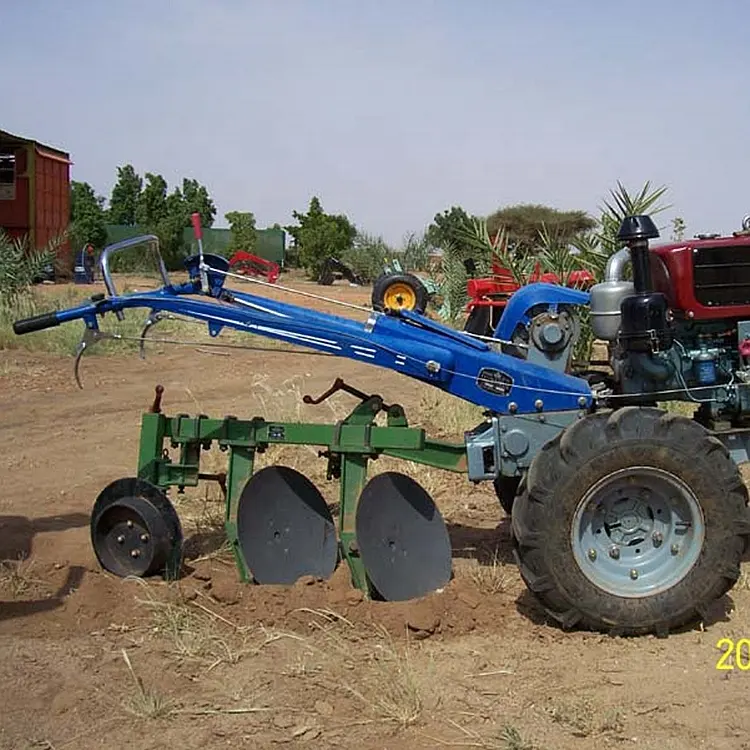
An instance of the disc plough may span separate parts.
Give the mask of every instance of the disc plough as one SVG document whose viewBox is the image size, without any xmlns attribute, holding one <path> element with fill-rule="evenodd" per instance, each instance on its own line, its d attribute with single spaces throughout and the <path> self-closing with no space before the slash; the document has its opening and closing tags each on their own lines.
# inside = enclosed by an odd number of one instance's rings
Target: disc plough
<svg viewBox="0 0 750 750">
<path fill-rule="evenodd" d="M 750 305 L 717 324 L 717 307 L 704 317 L 697 302 L 688 314 L 678 307 L 687 295 L 667 278 L 651 281 L 648 240 L 656 235 L 649 217 L 629 217 L 619 233 L 627 248 L 614 256 L 605 281 L 585 292 L 542 282 L 515 291 L 491 337 L 455 330 L 407 309 L 376 310 L 340 303 L 367 313 L 364 322 L 229 289 L 224 282 L 230 277 L 265 286 L 269 283 L 233 273 L 225 257 L 203 253 L 200 219 L 193 217 L 199 252 L 185 261 L 188 281 L 173 284 L 160 257 L 156 237 L 147 235 L 106 247 L 99 261 L 107 292 L 84 304 L 16 322 L 15 333 L 24 334 L 81 319 L 85 326 L 75 365 L 76 377 L 83 353 L 100 339 L 126 337 L 100 330 L 99 321 L 110 313 L 121 319 L 131 307 L 150 311 L 139 343 L 164 318 L 182 318 L 206 325 L 213 340 L 226 328 L 279 340 L 329 356 L 343 357 L 386 368 L 484 408 L 484 420 L 467 428 L 460 443 L 437 440 L 409 424 L 403 407 L 336 380 L 328 392 L 304 402 L 315 405 L 341 390 L 356 400 L 349 415 L 333 424 L 163 414 L 161 386 L 142 420 L 137 468 L 132 477 L 116 479 L 101 491 L 91 514 L 91 542 L 101 566 L 117 576 L 181 575 L 184 533 L 168 493 L 208 481 L 218 482 L 225 499 L 225 531 L 243 582 L 288 585 L 305 575 L 328 579 L 339 564 L 347 565 L 352 584 L 376 599 L 404 600 L 427 595 L 445 586 L 453 576 L 450 535 L 435 501 L 414 479 L 396 470 L 367 475 L 371 461 L 387 456 L 464 475 L 470 483 L 492 481 L 501 504 L 511 516 L 511 537 L 521 577 L 551 619 L 561 624 L 626 634 L 668 631 L 695 621 L 736 582 L 748 535 L 747 494 L 736 464 L 749 458 L 750 432 L 741 422 L 750 405 L 742 386 L 750 382 L 745 343 L 750 337 Z M 164 284 L 157 290 L 118 295 L 109 268 L 110 254 L 143 242 L 154 246 Z M 337 513 L 307 476 L 288 466 L 270 465 L 256 471 L 256 457 L 274 445 L 317 446 L 329 480 L 340 483 Z M 610 342 L 611 373 L 574 368 L 571 354 L 580 332 L 579 308 L 588 305 L 595 334 Z M 202 472 L 200 456 L 214 445 L 227 454 L 226 472 Z M 675 399 L 695 402 L 702 392 L 695 418 L 667 413 L 663 403 Z M 634 282 L 622 281 L 618 274 L 624 259 L 632 261 Z"/>
</svg>

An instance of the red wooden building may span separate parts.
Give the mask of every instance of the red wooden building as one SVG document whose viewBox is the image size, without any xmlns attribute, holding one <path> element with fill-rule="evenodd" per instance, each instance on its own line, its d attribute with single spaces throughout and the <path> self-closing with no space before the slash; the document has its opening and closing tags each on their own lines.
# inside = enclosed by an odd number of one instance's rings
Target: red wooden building
<svg viewBox="0 0 750 750">
<path fill-rule="evenodd" d="M 28 235 L 31 247 L 41 248 L 61 234 L 69 226 L 70 212 L 70 154 L 30 139 L 14 135 L 0 130 L 0 228 L 13 238 Z M 68 256 L 69 248 L 66 242 L 59 248 L 59 253 Z"/>
</svg>

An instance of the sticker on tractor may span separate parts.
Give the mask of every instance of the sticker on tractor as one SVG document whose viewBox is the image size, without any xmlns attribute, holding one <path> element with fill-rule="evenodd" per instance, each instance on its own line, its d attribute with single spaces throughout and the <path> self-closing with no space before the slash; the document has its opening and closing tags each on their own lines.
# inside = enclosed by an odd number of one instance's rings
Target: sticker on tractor
<svg viewBox="0 0 750 750">
<path fill-rule="evenodd" d="M 482 368 L 478 374 L 476 383 L 479 388 L 493 394 L 498 395 L 505 396 L 509 394 L 513 384 L 513 379 L 505 373 L 493 368 Z"/>
</svg>

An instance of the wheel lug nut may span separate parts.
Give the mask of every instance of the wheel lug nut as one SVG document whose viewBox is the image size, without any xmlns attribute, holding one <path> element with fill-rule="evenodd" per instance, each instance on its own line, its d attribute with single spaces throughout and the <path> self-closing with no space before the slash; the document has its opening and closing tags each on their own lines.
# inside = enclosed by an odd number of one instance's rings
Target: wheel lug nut
<svg viewBox="0 0 750 750">
<path fill-rule="evenodd" d="M 677 544 L 672 544 L 671 547 L 671 554 L 676 556 L 679 552 L 679 545 Z"/>
<path fill-rule="evenodd" d="M 147 533 L 146 535 L 145 533 L 140 536 L 141 543 L 146 543 L 149 541 L 149 537 Z"/>
<path fill-rule="evenodd" d="M 131 557 L 136 558 L 138 558 L 140 555 L 140 551 L 136 549 L 135 549 L 131 551 Z"/>
<path fill-rule="evenodd" d="M 656 531 L 652 535 L 652 539 L 653 543 L 655 546 L 659 546 L 662 542 L 663 540 L 663 536 L 661 532 Z"/>
<path fill-rule="evenodd" d="M 134 525 L 132 520 L 128 520 L 127 523 L 128 528 L 133 528 L 133 524 Z"/>
<path fill-rule="evenodd" d="M 620 551 L 618 547 L 614 546 L 612 546 L 609 550 L 609 556 L 613 559 L 619 559 L 620 555 Z"/>
<path fill-rule="evenodd" d="M 117 540 L 118 543 L 120 544 L 124 543 L 125 539 L 124 535 L 118 535 Z"/>
<path fill-rule="evenodd" d="M 636 580 L 638 577 L 638 571 L 635 569 L 631 569 L 630 571 L 630 575 L 631 579 Z"/>
<path fill-rule="evenodd" d="M 597 557 L 597 553 L 595 549 L 591 548 L 588 551 L 588 556 L 591 561 L 595 561 Z"/>
</svg>

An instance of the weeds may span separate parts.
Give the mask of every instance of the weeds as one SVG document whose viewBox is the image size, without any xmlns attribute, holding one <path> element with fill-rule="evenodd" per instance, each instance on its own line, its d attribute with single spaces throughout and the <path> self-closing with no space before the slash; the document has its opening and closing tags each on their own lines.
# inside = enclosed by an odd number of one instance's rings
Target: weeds
<svg viewBox="0 0 750 750">
<path fill-rule="evenodd" d="M 152 719 L 165 717 L 172 712 L 172 702 L 156 691 L 145 687 L 141 678 L 136 674 L 130 659 L 125 649 L 122 649 L 122 655 L 134 683 L 134 693 L 125 703 L 125 709 L 130 713 L 140 718 Z"/>
<path fill-rule="evenodd" d="M 27 558 L 20 558 L 16 561 L 6 560 L 0 561 L 0 585 L 4 589 L 8 590 L 13 598 L 18 598 L 23 596 L 35 584 L 43 583 L 32 575 L 34 562 Z"/>
</svg>

